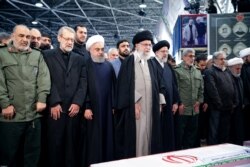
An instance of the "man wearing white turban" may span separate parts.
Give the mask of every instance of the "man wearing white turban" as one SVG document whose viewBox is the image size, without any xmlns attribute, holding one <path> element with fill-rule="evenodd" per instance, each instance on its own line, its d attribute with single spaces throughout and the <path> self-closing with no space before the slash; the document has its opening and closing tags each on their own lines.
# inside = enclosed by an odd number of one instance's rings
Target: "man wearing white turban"
<svg viewBox="0 0 250 167">
<path fill-rule="evenodd" d="M 244 113 L 245 125 L 244 124 L 245 130 L 245 140 L 250 140 L 250 47 L 244 49 L 239 52 L 239 56 L 244 60 L 244 63 L 242 67 L 241 73 L 241 77 L 243 82 L 244 92 L 244 105 L 245 105 L 244 109 Z"/>
<path fill-rule="evenodd" d="M 113 94 L 114 82 L 116 78 L 115 73 L 112 66 L 110 62 L 105 61 L 104 54 L 104 38 L 100 35 L 94 35 L 88 39 L 86 44 L 86 48 L 90 53 L 91 58 L 87 60 L 86 66 L 87 72 L 87 84 L 88 82 L 86 104 L 84 114 L 84 123 L 86 131 L 84 135 L 86 145 L 84 149 L 82 158 L 86 162 L 82 162 L 82 166 L 89 166 L 90 164 L 104 162 L 113 160 L 113 121 L 112 117 L 113 99 Z"/>
<path fill-rule="evenodd" d="M 230 143 L 231 142 L 238 145 L 243 145 L 244 135 L 243 113 L 244 96 L 243 95 L 243 85 L 242 80 L 240 76 L 243 63 L 243 60 L 240 58 L 236 57 L 229 60 L 228 61 L 228 68 L 230 71 L 232 75 L 231 75 L 234 82 L 236 93 L 237 91 L 236 96 L 237 102 L 232 113 L 231 120 Z"/>
</svg>

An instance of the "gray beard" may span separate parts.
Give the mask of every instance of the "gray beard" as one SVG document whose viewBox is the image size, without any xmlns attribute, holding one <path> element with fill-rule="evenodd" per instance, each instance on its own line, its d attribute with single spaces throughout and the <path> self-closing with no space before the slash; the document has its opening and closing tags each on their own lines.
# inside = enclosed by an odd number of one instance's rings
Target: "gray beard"
<svg viewBox="0 0 250 167">
<path fill-rule="evenodd" d="M 145 54 L 142 52 L 136 51 L 135 50 L 136 54 L 138 54 L 141 59 L 147 60 L 152 56 L 149 54 Z"/>
<path fill-rule="evenodd" d="M 97 58 L 91 55 L 92 61 L 96 63 L 102 63 L 106 60 L 105 59 L 104 57 L 99 57 Z"/>
</svg>

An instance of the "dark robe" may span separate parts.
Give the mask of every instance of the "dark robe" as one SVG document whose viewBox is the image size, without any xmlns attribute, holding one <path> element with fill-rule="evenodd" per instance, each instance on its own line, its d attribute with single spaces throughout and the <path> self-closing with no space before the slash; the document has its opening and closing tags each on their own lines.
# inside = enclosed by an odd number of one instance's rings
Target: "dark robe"
<svg viewBox="0 0 250 167">
<path fill-rule="evenodd" d="M 116 159 L 135 157 L 136 155 L 136 131 L 135 108 L 135 87 L 134 54 L 125 59 L 121 66 L 119 74 L 117 83 L 116 98 L 115 124 L 115 153 Z M 152 117 L 151 150 L 151 154 L 162 152 L 162 144 L 161 129 L 160 120 L 161 120 L 159 108 L 159 95 L 160 91 L 163 95 L 165 90 L 163 85 L 160 85 L 161 81 L 160 75 L 157 70 L 153 67 L 153 63 L 151 59 L 148 61 L 148 65 L 152 83 Z"/>
<path fill-rule="evenodd" d="M 241 145 L 243 145 L 244 137 L 244 129 L 243 112 L 243 106 L 244 102 L 243 93 L 243 85 L 242 80 L 240 77 L 236 77 L 232 75 L 232 78 L 234 81 L 235 86 L 236 90 L 236 96 L 238 100 L 237 102 L 238 102 L 232 114 L 231 121 L 230 141 L 234 144 Z"/>
<path fill-rule="evenodd" d="M 74 45 L 74 47 L 72 51 L 81 55 L 84 56 L 85 59 L 90 58 L 89 52 L 86 50 L 86 45 L 84 44 L 80 44 L 75 42 Z"/>
<path fill-rule="evenodd" d="M 241 77 L 243 82 L 244 92 L 244 104 L 245 106 L 243 110 L 244 116 L 244 120 L 245 136 L 245 140 L 250 140 L 250 63 L 244 63 L 242 67 L 241 73 Z"/>
<path fill-rule="evenodd" d="M 113 115 L 112 113 L 113 103 L 114 87 L 116 78 L 115 73 L 111 64 L 106 61 L 102 63 L 94 63 L 90 57 L 87 64 L 87 72 L 88 88 L 86 104 L 86 109 L 91 109 L 93 113 L 93 120 L 88 120 L 84 119 L 85 132 L 84 137 L 85 138 L 84 142 L 86 142 L 84 148 L 83 157 L 82 155 L 83 162 L 82 166 L 89 166 L 90 164 L 104 162 L 114 160 L 113 155 L 114 157 L 113 148 L 114 144 L 113 129 Z"/>
<path fill-rule="evenodd" d="M 162 76 L 164 81 L 164 85 L 166 90 L 166 94 L 164 95 L 166 100 L 166 107 L 165 105 L 161 114 L 162 133 L 163 143 L 163 150 L 164 152 L 171 151 L 175 150 L 175 146 L 174 127 L 174 121 L 172 109 L 172 105 L 177 103 L 178 105 L 179 101 L 179 93 L 177 87 L 177 83 L 175 74 L 172 68 L 169 64 L 165 63 L 164 64 L 164 69 L 159 63 L 156 58 L 153 58 L 155 65 L 160 72 Z"/>
</svg>

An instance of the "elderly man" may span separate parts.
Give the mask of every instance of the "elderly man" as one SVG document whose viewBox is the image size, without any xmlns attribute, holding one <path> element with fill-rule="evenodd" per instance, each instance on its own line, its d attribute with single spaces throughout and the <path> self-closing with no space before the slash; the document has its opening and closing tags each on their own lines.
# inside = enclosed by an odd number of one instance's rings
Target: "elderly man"
<svg viewBox="0 0 250 167">
<path fill-rule="evenodd" d="M 194 67 L 194 63 L 195 53 L 194 49 L 190 48 L 183 49 L 182 58 L 183 62 L 175 68 L 175 72 L 179 89 L 181 103 L 179 106 L 179 135 L 178 135 L 182 149 L 192 148 L 195 147 L 197 137 L 198 127 L 198 121 L 199 107 L 203 100 L 203 79 L 200 71 Z"/>
<path fill-rule="evenodd" d="M 105 61 L 104 54 L 104 38 L 99 35 L 94 35 L 88 39 L 86 44 L 86 48 L 90 53 L 90 59 L 88 59 L 87 64 L 88 91 L 84 114 L 86 129 L 86 134 L 84 134 L 85 139 L 86 143 L 85 151 L 86 155 L 83 155 L 82 159 L 86 161 L 82 166 L 89 166 L 90 164 L 104 162 L 113 160 L 113 151 L 114 147 L 113 138 L 113 118 L 112 113 L 114 94 L 114 86 L 116 77 L 112 65 L 107 61 Z"/>
<path fill-rule="evenodd" d="M 110 48 L 108 51 L 108 61 L 111 61 L 109 62 L 113 61 L 118 58 L 118 50 L 115 48 Z"/>
<path fill-rule="evenodd" d="M 175 149 L 174 118 L 175 117 L 173 117 L 178 108 L 179 98 L 179 93 L 177 87 L 177 83 L 174 71 L 171 66 L 171 65 L 167 63 L 168 58 L 168 54 L 170 46 L 169 42 L 165 40 L 159 42 L 153 46 L 153 50 L 156 56 L 153 60 L 157 69 L 164 80 L 164 85 L 166 89 L 165 100 L 166 98 L 166 106 L 163 107 L 161 123 L 162 123 L 162 138 L 164 142 L 163 143 L 163 150 L 164 152 L 176 150 Z"/>
<path fill-rule="evenodd" d="M 165 100 L 162 93 L 160 97 L 160 91 L 164 94 L 164 86 L 160 85 L 161 78 L 159 77 L 157 71 L 153 67 L 151 58 L 150 60 L 153 41 L 153 37 L 150 31 L 145 30 L 137 33 L 133 39 L 133 44 L 135 48 L 135 52 L 130 56 L 126 58 L 122 64 L 118 78 L 117 93 L 117 101 L 115 114 L 116 124 L 116 140 L 115 145 L 117 158 L 123 158 L 147 155 L 162 152 L 162 144 L 160 120 L 160 104 L 165 104 Z"/>
<path fill-rule="evenodd" d="M 57 39 L 60 44 L 58 48 L 53 49 L 44 51 L 45 60 L 48 65 L 51 75 L 52 84 L 51 87 L 51 92 L 48 98 L 48 103 L 49 111 L 47 128 L 48 144 L 48 166 L 60 166 L 75 167 L 80 166 L 77 158 L 78 154 L 77 152 L 79 140 L 80 129 L 80 123 L 82 116 L 79 112 L 84 102 L 86 94 L 86 74 L 85 63 L 83 57 L 73 52 L 72 51 L 74 43 L 75 32 L 71 27 L 64 26 L 59 29 Z"/>
<path fill-rule="evenodd" d="M 240 79 L 241 69 L 243 64 L 243 60 L 240 58 L 235 57 L 235 58 L 230 59 L 227 64 L 234 82 L 235 86 L 237 103 L 234 108 L 234 110 L 232 114 L 231 125 L 230 141 L 235 144 L 239 145 L 243 145 L 244 135 L 243 113 L 242 111 L 244 103 L 243 90 L 243 85 L 241 77 Z"/>
<path fill-rule="evenodd" d="M 34 28 L 32 28 L 31 31 L 31 38 L 30 47 L 33 48 L 39 49 L 41 44 L 41 33 L 38 29 Z"/>
<path fill-rule="evenodd" d="M 130 45 L 128 40 L 124 39 L 119 41 L 118 41 L 116 46 L 118 50 L 119 56 L 118 58 L 112 61 L 111 62 L 112 65 L 115 71 L 116 77 L 118 77 L 119 71 L 122 63 L 124 59 L 130 55 Z"/>
<path fill-rule="evenodd" d="M 40 154 L 41 122 L 41 112 L 46 108 L 46 99 L 50 89 L 50 77 L 48 68 L 40 52 L 36 50 L 32 50 L 30 47 L 30 37 L 31 39 L 30 30 L 24 25 L 17 25 L 13 30 L 12 41 L 9 46 L 0 48 L 0 107 L 2 108 L 0 118 L 0 166 L 21 166 L 17 162 L 16 157 L 20 157 L 17 154 L 19 148 L 23 148 L 22 159 L 25 167 L 33 167 L 37 166 Z"/>
<path fill-rule="evenodd" d="M 84 25 L 80 24 L 79 24 L 75 26 L 74 29 L 76 33 L 75 38 L 74 46 L 73 51 L 83 56 L 85 57 L 83 58 L 88 58 L 89 56 L 89 54 L 87 50 L 86 49 L 86 44 L 85 44 L 87 40 L 87 29 Z"/>
<path fill-rule="evenodd" d="M 226 56 L 224 51 L 220 51 L 213 54 L 213 65 L 209 69 L 205 71 L 205 86 L 207 94 L 207 102 L 210 110 L 209 123 L 209 131 L 208 144 L 212 145 L 213 144 L 218 144 L 222 143 L 229 142 L 230 121 L 231 117 L 231 113 L 233 112 L 233 108 L 235 104 L 236 97 L 233 79 L 230 74 L 226 68 Z"/>
<path fill-rule="evenodd" d="M 250 48 L 245 48 L 239 52 L 240 57 L 243 59 L 244 63 L 242 67 L 241 73 L 241 77 L 243 82 L 244 92 L 244 106 L 245 104 L 244 111 L 244 115 L 245 123 L 244 128 L 245 126 L 245 140 L 250 140 Z"/>
<path fill-rule="evenodd" d="M 185 46 L 191 46 L 196 45 L 198 44 L 197 39 L 198 34 L 196 26 L 194 23 L 194 21 L 191 17 L 191 19 L 189 19 L 189 21 L 183 29 L 183 41 Z"/>
</svg>

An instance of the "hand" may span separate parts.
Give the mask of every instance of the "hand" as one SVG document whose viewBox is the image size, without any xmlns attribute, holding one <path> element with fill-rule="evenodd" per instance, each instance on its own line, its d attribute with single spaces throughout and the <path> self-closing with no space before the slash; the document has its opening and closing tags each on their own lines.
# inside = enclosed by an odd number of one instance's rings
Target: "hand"
<svg viewBox="0 0 250 167">
<path fill-rule="evenodd" d="M 178 108 L 178 104 L 173 104 L 172 109 L 173 114 L 175 114 Z"/>
<path fill-rule="evenodd" d="M 70 108 L 69 109 L 70 113 L 69 111 L 69 116 L 72 117 L 76 116 L 79 112 L 80 108 L 80 106 L 76 104 L 71 104 Z"/>
<path fill-rule="evenodd" d="M 60 118 L 60 114 L 62 111 L 61 105 L 59 104 L 54 107 L 51 107 L 51 117 L 55 120 L 59 119 Z"/>
<path fill-rule="evenodd" d="M 194 112 L 198 113 L 199 112 L 199 108 L 200 104 L 197 100 L 196 102 L 193 107 L 194 107 Z"/>
<path fill-rule="evenodd" d="M 11 120 L 13 117 L 15 113 L 15 109 L 13 105 L 9 105 L 7 108 L 3 109 L 2 110 L 2 114 L 5 119 Z"/>
<path fill-rule="evenodd" d="M 182 115 L 183 115 L 185 108 L 184 104 L 180 104 L 182 105 L 179 105 L 179 114 Z"/>
<path fill-rule="evenodd" d="M 36 111 L 39 112 L 43 111 L 46 107 L 46 103 L 38 102 L 36 104 Z"/>
<path fill-rule="evenodd" d="M 92 120 L 93 118 L 93 113 L 91 109 L 86 109 L 84 113 L 84 117 L 88 120 Z"/>
<path fill-rule="evenodd" d="M 209 104 L 205 103 L 203 105 L 203 111 L 206 112 L 208 107 L 208 105 Z"/>
<path fill-rule="evenodd" d="M 139 103 L 135 103 L 135 117 L 138 121 L 140 119 L 141 105 Z"/>
</svg>

